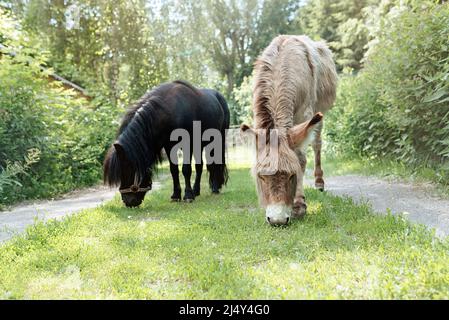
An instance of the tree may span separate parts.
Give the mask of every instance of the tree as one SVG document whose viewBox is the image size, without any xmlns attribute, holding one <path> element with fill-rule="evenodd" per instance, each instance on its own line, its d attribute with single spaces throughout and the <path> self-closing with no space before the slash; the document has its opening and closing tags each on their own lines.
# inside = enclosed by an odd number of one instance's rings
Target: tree
<svg viewBox="0 0 449 320">
<path fill-rule="evenodd" d="M 37 35 L 43 40 L 50 53 L 49 64 L 61 74 L 93 91 L 101 92 L 115 105 L 120 102 L 126 103 L 139 97 L 150 87 L 168 79 L 168 74 L 166 62 L 166 48 L 163 44 L 165 40 L 163 36 L 165 31 L 160 29 L 164 24 L 147 8 L 145 0 L 126 0 L 115 3 L 107 1 L 97 0 L 30 0 L 21 13 L 25 28 Z"/>
<path fill-rule="evenodd" d="M 372 6 L 377 6 L 379 1 L 373 0 L 317 0 L 315 1 L 309 1 L 302 7 L 298 10 L 297 19 L 298 26 L 304 33 L 317 40 L 321 39 L 326 40 L 334 54 L 338 69 L 349 67 L 356 70 L 361 70 L 363 60 L 369 39 L 369 32 L 366 25 L 367 13 Z"/>
</svg>

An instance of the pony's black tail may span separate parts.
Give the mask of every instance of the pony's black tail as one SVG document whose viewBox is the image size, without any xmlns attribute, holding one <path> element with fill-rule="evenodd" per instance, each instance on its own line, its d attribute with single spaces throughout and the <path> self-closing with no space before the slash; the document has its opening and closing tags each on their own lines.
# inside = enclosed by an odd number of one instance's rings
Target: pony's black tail
<svg viewBox="0 0 449 320">
<path fill-rule="evenodd" d="M 209 173 L 209 184 L 211 188 L 213 193 L 218 193 L 223 186 L 227 184 L 228 180 L 228 172 L 226 164 L 226 130 L 229 129 L 230 121 L 230 114 L 228 105 L 224 97 L 218 92 L 216 92 L 215 95 L 221 106 L 224 114 L 224 119 L 221 132 L 222 138 L 222 160 L 220 164 L 211 164 L 207 166 Z"/>
<path fill-rule="evenodd" d="M 223 186 L 227 184 L 228 178 L 228 172 L 226 164 L 226 157 L 225 130 L 222 130 L 222 142 L 221 146 L 222 150 L 221 160 L 218 164 L 214 162 L 207 165 L 207 169 L 209 173 L 209 185 L 213 193 L 219 193 L 219 191 Z"/>
<path fill-rule="evenodd" d="M 226 164 L 210 164 L 206 166 L 209 173 L 209 185 L 213 193 L 219 193 L 219 190 L 227 183 L 228 179 L 228 172 Z"/>
</svg>

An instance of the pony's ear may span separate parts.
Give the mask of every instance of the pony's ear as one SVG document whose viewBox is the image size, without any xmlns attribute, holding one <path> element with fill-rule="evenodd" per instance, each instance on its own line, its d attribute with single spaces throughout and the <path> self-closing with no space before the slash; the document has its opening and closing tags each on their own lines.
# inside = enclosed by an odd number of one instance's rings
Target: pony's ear
<svg viewBox="0 0 449 320">
<path fill-rule="evenodd" d="M 294 149 L 299 147 L 303 147 L 307 145 L 310 140 L 313 136 L 314 130 L 318 124 L 322 121 L 323 115 L 320 111 L 313 116 L 311 120 L 304 122 L 289 129 L 288 134 L 288 139 L 290 147 Z"/>
<path fill-rule="evenodd" d="M 125 151 L 122 145 L 117 141 L 113 145 L 116 151 L 118 158 L 122 161 L 126 159 L 125 152 Z"/>
</svg>

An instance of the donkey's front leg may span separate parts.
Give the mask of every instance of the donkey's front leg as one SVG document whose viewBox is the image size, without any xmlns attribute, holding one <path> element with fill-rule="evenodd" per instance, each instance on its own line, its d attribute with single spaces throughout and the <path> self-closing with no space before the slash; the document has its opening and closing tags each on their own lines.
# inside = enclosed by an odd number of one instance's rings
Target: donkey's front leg
<svg viewBox="0 0 449 320">
<path fill-rule="evenodd" d="M 303 151 L 299 150 L 296 151 L 301 167 L 298 171 L 297 176 L 297 184 L 295 197 L 293 207 L 292 218 L 299 218 L 303 217 L 306 213 L 307 209 L 304 192 L 303 181 L 306 166 L 307 162 L 306 155 Z"/>
<path fill-rule="evenodd" d="M 315 163 L 314 170 L 315 182 L 315 186 L 318 190 L 323 191 L 324 191 L 324 186 L 323 171 L 321 167 L 321 154 L 322 140 L 321 135 L 322 127 L 322 123 L 321 121 L 317 130 L 313 144 L 314 155 Z"/>
</svg>

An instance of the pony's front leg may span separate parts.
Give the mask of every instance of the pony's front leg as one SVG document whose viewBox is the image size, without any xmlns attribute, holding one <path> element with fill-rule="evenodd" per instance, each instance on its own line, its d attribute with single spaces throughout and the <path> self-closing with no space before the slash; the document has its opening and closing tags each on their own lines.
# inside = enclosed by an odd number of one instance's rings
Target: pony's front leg
<svg viewBox="0 0 449 320">
<path fill-rule="evenodd" d="M 185 181 L 185 190 L 184 201 L 188 202 L 192 202 L 195 198 L 191 185 L 191 183 L 192 167 L 190 163 L 188 164 L 183 164 L 182 171 Z"/>
<path fill-rule="evenodd" d="M 179 170 L 178 165 L 173 163 L 170 160 L 170 171 L 172 176 L 173 184 L 173 193 L 171 197 L 172 201 L 180 201 L 181 199 L 181 189 L 179 177 Z"/>
<path fill-rule="evenodd" d="M 297 150 L 296 153 L 298 157 L 301 167 L 297 174 L 297 184 L 295 197 L 293 207 L 292 218 L 299 218 L 303 217 L 306 213 L 307 207 L 305 199 L 303 182 L 307 161 L 305 153 L 300 150 Z"/>
</svg>

